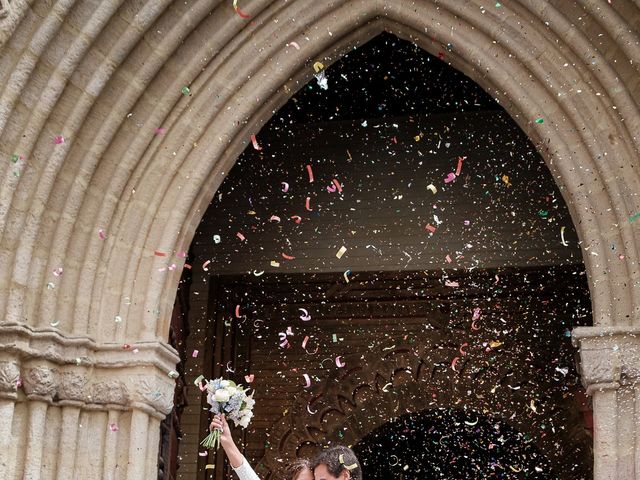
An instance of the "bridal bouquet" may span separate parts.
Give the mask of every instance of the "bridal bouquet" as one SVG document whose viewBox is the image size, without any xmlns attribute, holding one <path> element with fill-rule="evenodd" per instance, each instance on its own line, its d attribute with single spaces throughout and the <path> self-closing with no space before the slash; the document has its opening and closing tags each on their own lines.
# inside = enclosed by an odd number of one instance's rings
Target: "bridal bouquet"
<svg viewBox="0 0 640 480">
<path fill-rule="evenodd" d="M 235 425 L 246 429 L 253 415 L 252 409 L 255 403 L 253 397 L 253 393 L 247 395 L 249 388 L 243 388 L 242 385 L 237 385 L 232 381 L 221 378 L 213 380 L 207 380 L 201 375 L 196 379 L 195 383 L 203 392 L 207 391 L 207 401 L 211 407 L 210 410 L 213 414 L 224 414 L 226 418 L 233 421 Z M 216 429 L 211 432 L 200 444 L 208 449 L 219 449 L 221 432 Z"/>
</svg>

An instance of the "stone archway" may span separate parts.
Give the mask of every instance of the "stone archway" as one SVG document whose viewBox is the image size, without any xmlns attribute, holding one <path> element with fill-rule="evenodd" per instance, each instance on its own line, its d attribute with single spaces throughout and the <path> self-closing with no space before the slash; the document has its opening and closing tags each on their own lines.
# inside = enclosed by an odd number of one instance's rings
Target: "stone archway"
<svg viewBox="0 0 640 480">
<path fill-rule="evenodd" d="M 6 2 L 8 14 L 0 20 L 0 157 L 7 159 L 0 182 L 0 299 L 3 372 L 0 431 L 0 464 L 10 477 L 41 478 L 43 470 L 69 476 L 98 458 L 95 476 L 141 478 L 154 470 L 158 421 L 170 409 L 172 384 L 168 374 L 177 357 L 165 343 L 173 300 L 185 251 L 206 205 L 249 138 L 294 91 L 311 78 L 315 60 L 328 65 L 346 51 L 386 29 L 447 60 L 495 96 L 537 146 L 563 192 L 582 242 L 592 298 L 595 327 L 574 333 L 581 350 L 583 376 L 595 398 L 595 478 L 632 478 L 636 475 L 637 435 L 621 413 L 637 416 L 635 405 L 638 352 L 634 339 L 640 303 L 637 262 L 638 166 L 640 116 L 638 111 L 640 50 L 637 39 L 640 10 L 632 0 L 617 0 L 610 5 L 584 0 L 568 3 L 521 1 L 487 7 L 476 1 L 448 4 L 396 0 L 317 2 L 307 0 L 277 4 L 264 0 L 247 1 L 242 7 L 252 19 L 241 19 L 226 2 L 200 0 L 191 4 L 133 0 L 121 2 L 36 2 Z M 39 439 L 60 438 L 68 448 L 61 460 Z M 96 454 L 81 447 L 88 430 L 103 440 Z M 122 409 L 118 440 L 108 430 Z M 300 51 L 286 44 L 298 40 Z"/>
</svg>

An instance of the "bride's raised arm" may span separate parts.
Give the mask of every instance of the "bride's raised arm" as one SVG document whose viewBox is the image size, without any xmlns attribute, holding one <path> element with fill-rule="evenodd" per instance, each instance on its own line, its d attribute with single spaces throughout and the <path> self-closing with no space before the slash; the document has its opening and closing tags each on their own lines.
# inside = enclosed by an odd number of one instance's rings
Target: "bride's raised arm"
<svg viewBox="0 0 640 480">
<path fill-rule="evenodd" d="M 229 426 L 224 415 L 216 415 L 210 425 L 210 430 L 216 429 L 221 430 L 220 443 L 226 454 L 232 467 L 240 480 L 260 480 L 243 455 L 237 447 L 232 437 Z"/>
</svg>

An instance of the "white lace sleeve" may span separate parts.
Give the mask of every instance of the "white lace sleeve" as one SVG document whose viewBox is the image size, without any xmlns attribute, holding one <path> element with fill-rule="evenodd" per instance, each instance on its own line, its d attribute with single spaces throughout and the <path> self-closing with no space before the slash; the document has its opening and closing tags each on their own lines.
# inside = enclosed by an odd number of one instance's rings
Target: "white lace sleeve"
<svg viewBox="0 0 640 480">
<path fill-rule="evenodd" d="M 243 462 L 238 468 L 234 468 L 234 470 L 240 480 L 260 480 L 259 478 L 247 461 L 243 457 Z"/>
</svg>

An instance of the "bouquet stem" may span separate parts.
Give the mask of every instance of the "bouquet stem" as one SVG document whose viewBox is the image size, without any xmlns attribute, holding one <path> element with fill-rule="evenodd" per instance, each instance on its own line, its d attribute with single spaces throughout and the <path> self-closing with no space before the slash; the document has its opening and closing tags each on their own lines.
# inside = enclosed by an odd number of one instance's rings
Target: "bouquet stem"
<svg viewBox="0 0 640 480">
<path fill-rule="evenodd" d="M 220 441 L 221 431 L 217 429 L 213 429 L 208 436 L 204 438 L 200 444 L 201 445 L 210 450 L 217 450 L 220 445 Z"/>
</svg>

